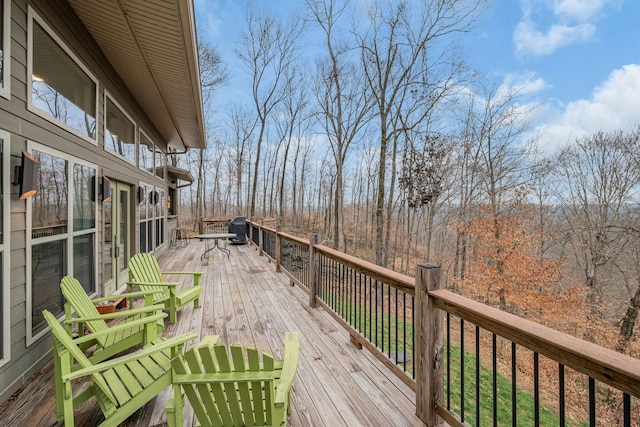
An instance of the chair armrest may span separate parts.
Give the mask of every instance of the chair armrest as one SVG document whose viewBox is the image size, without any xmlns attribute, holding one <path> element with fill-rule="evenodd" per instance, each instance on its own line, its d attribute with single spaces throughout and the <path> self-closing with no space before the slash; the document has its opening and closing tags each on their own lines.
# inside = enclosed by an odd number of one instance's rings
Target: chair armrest
<svg viewBox="0 0 640 427">
<path fill-rule="evenodd" d="M 158 286 L 173 287 L 177 286 L 181 284 L 180 282 L 141 282 L 136 281 L 132 282 L 127 283 L 133 286 L 136 285 L 154 286 Z M 152 294 L 156 292 L 150 292 Z"/>
<path fill-rule="evenodd" d="M 115 332 L 122 330 L 126 330 L 139 325 L 144 325 L 148 323 L 152 323 L 164 318 L 167 317 L 167 313 L 162 312 L 155 315 L 140 318 L 132 321 L 126 322 L 122 322 L 115 325 L 104 330 L 87 334 L 74 339 L 75 344 L 81 344 L 85 342 L 89 342 L 93 341 L 96 337 L 109 335 Z"/>
<path fill-rule="evenodd" d="M 161 274 L 166 275 L 202 275 L 206 272 L 194 272 L 176 271 L 162 271 Z"/>
<path fill-rule="evenodd" d="M 289 391 L 291 388 L 296 372 L 299 359 L 300 341 L 300 337 L 298 332 L 285 332 L 284 347 L 284 356 L 283 367 L 281 374 L 280 381 L 276 389 L 275 398 L 274 400 L 276 404 L 286 402 Z"/>
<path fill-rule="evenodd" d="M 118 318 L 126 317 L 130 317 L 151 312 L 163 312 L 164 306 L 162 305 L 154 305 L 150 306 L 146 306 L 132 309 L 124 311 L 118 311 L 111 313 L 107 313 L 92 317 L 74 317 L 69 319 L 65 319 L 65 323 L 69 324 L 85 322 L 89 321 L 102 320 L 110 320 Z"/>
<path fill-rule="evenodd" d="M 167 339 L 160 343 L 149 346 L 133 353 L 127 354 L 123 356 L 98 363 L 92 366 L 80 369 L 76 371 L 62 376 L 62 380 L 66 382 L 117 367 L 132 361 L 136 361 L 144 357 L 148 356 L 171 349 L 175 347 L 181 347 L 187 342 L 197 338 L 198 334 L 194 332 L 190 332 L 173 338 Z"/>
<path fill-rule="evenodd" d="M 143 297 L 147 295 L 150 295 L 154 293 L 153 291 L 139 291 L 137 292 L 125 293 L 92 299 L 91 302 L 96 303 L 107 301 L 112 301 L 117 299 L 137 297 Z"/>
</svg>

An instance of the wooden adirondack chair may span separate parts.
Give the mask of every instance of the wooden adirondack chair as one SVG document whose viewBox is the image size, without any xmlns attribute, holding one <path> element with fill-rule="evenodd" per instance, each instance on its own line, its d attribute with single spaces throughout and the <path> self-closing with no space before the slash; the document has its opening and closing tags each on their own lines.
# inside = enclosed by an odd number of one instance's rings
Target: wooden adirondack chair
<svg viewBox="0 0 640 427">
<path fill-rule="evenodd" d="M 128 265 L 129 273 L 128 291 L 131 292 L 136 284 L 143 291 L 152 291 L 152 295 L 145 297 L 147 305 L 160 304 L 169 309 L 169 320 L 172 324 L 176 322 L 177 318 L 177 311 L 189 303 L 193 301 L 195 309 L 200 306 L 199 300 L 202 290 L 200 284 L 200 280 L 204 272 L 161 272 L 156 258 L 152 255 L 145 253 L 139 253 L 130 258 Z M 167 282 L 162 275 L 166 274 L 181 275 L 189 275 L 193 276 L 193 286 L 179 290 L 180 282 Z"/>
<path fill-rule="evenodd" d="M 104 360 L 139 344 L 148 345 L 157 338 L 158 332 L 164 327 L 163 320 L 168 315 L 162 312 L 164 307 L 160 305 L 142 307 L 106 314 L 100 314 L 94 304 L 99 302 L 112 300 L 113 296 L 91 300 L 77 279 L 70 276 L 64 276 L 61 281 L 61 291 L 66 300 L 64 307 L 67 332 L 72 336 L 75 324 L 77 327 L 77 334 L 82 337 L 85 333 L 85 327 L 92 334 L 93 340 L 85 342 L 81 347 L 84 351 L 96 344 L 95 350 L 89 359 L 93 364 Z M 118 295 L 118 298 L 140 296 L 146 296 L 148 292 L 138 292 Z M 127 318 L 118 324 L 110 327 L 105 321 L 123 317 Z M 72 309 L 77 316 L 73 316 Z"/>
<path fill-rule="evenodd" d="M 78 345 L 91 337 L 87 336 L 74 339 L 70 337 L 52 313 L 44 309 L 43 314 L 52 331 L 53 338 L 55 383 L 56 389 L 56 417 L 68 427 L 74 426 L 74 409 L 92 397 L 97 399 L 105 419 L 99 426 L 116 426 L 164 390 L 171 384 L 171 359 L 182 353 L 183 344 L 198 337 L 195 332 L 169 339 L 158 338 L 153 344 L 138 351 L 121 357 L 95 364 L 88 359 Z M 80 378 L 89 379 L 89 386 L 73 397 L 73 381 Z"/>
<path fill-rule="evenodd" d="M 173 393 L 166 407 L 167 421 L 170 427 L 183 426 L 183 389 L 201 426 L 277 426 L 286 425 L 287 416 L 290 411 L 290 391 L 297 368 L 299 353 L 299 334 L 295 332 L 286 332 L 284 342 L 284 360 L 276 362 L 271 355 L 263 353 L 261 362 L 257 348 L 248 347 L 246 351 L 247 359 L 245 360 L 242 347 L 238 345 L 230 345 L 231 361 L 228 356 L 229 350 L 225 344 L 217 344 L 218 336 L 205 337 L 198 346 L 173 359 Z"/>
</svg>

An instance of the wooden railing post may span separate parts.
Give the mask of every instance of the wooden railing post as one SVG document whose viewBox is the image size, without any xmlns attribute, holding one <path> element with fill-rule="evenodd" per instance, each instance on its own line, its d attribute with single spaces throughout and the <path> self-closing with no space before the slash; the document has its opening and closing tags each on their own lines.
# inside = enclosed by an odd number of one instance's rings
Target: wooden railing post
<svg viewBox="0 0 640 427">
<path fill-rule="evenodd" d="M 263 234 L 262 229 L 264 221 L 265 220 L 260 220 L 258 230 L 258 236 L 259 246 L 258 244 L 259 250 L 259 256 L 263 256 Z"/>
<path fill-rule="evenodd" d="M 309 306 L 313 308 L 316 307 L 316 299 L 318 283 L 320 279 L 319 260 L 319 254 L 315 248 L 315 247 L 319 242 L 319 234 L 310 234 L 309 241 L 309 266 L 310 270 L 309 297 Z"/>
<path fill-rule="evenodd" d="M 441 267 L 433 264 L 419 264 L 416 269 L 415 289 L 416 311 L 416 318 L 414 323 L 416 328 L 416 345 L 415 349 L 416 365 L 416 415 L 429 427 L 440 425 L 442 422 L 437 415 L 436 402 L 442 402 L 444 397 L 443 340 L 443 323 L 442 314 L 434 305 L 433 301 L 427 292 L 440 289 L 443 285 L 443 271 Z"/>
<path fill-rule="evenodd" d="M 275 245 L 275 266 L 276 272 L 280 272 L 282 271 L 281 266 L 281 246 L 280 229 L 280 225 L 279 222 L 276 226 Z"/>
</svg>

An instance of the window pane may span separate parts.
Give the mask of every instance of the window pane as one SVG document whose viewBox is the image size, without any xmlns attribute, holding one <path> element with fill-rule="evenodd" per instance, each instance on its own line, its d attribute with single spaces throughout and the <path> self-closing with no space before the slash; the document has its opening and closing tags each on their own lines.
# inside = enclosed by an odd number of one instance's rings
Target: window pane
<svg viewBox="0 0 640 427">
<path fill-rule="evenodd" d="M 107 96 L 106 109 L 105 148 L 123 157 L 134 164 L 136 160 L 135 133 L 135 126 L 119 108 Z"/>
<path fill-rule="evenodd" d="M 3 167 L 4 162 L 5 148 L 4 139 L 0 137 L 0 189 L 4 188 L 4 179 L 5 179 Z M 4 239 L 3 214 L 4 203 L 0 203 L 0 244 L 4 243 Z M 0 2 L 0 11 L 2 8 L 2 2 Z M 0 269 L 0 274 L 2 271 Z M 1 34 L 1 27 L 0 32 Z"/>
<path fill-rule="evenodd" d="M 156 175 L 164 180 L 165 176 L 165 171 L 166 161 L 167 157 L 166 154 L 160 151 L 156 151 L 155 158 L 156 156 Z"/>
<path fill-rule="evenodd" d="M 32 205 L 32 237 L 37 238 L 67 233 L 68 180 L 67 173 L 68 164 L 66 160 L 52 155 L 34 150 L 33 154 L 39 161 L 38 189 Z"/>
<path fill-rule="evenodd" d="M 103 205 L 104 229 L 104 241 L 102 261 L 103 269 L 103 282 L 106 282 L 113 278 L 112 273 L 112 218 L 113 197 Z"/>
<path fill-rule="evenodd" d="M 156 247 L 157 247 L 164 243 L 164 219 L 156 219 Z"/>
<path fill-rule="evenodd" d="M 45 323 L 42 314 L 42 310 L 47 309 L 57 316 L 63 314 L 63 298 L 60 289 L 60 282 L 63 276 L 66 275 L 66 239 L 57 241 L 34 245 L 32 248 L 32 333 L 35 334 L 45 328 Z"/>
<path fill-rule="evenodd" d="M 168 215 L 177 215 L 177 193 L 176 189 L 170 188 L 169 189 L 167 203 Z"/>
<path fill-rule="evenodd" d="M 147 223 L 146 221 L 144 222 L 140 222 L 139 226 L 140 228 L 140 253 L 144 253 L 148 252 L 147 247 Z"/>
<path fill-rule="evenodd" d="M 96 170 L 90 167 L 78 164 L 74 164 L 74 171 L 74 231 L 84 230 L 88 229 L 95 228 L 95 204 L 92 197 L 96 190 Z"/>
<path fill-rule="evenodd" d="M 140 220 L 143 220 L 147 218 L 147 214 L 148 208 L 147 210 L 148 198 L 149 200 L 148 193 L 149 189 L 146 185 L 141 185 L 142 190 L 142 195 L 143 199 L 139 205 L 140 216 Z"/>
<path fill-rule="evenodd" d="M 73 237 L 73 261 L 74 277 L 80 282 L 87 293 L 92 293 L 94 290 L 94 269 L 95 265 L 94 258 L 94 233 L 77 236 Z"/>
<path fill-rule="evenodd" d="M 64 123 L 84 135 L 92 139 L 96 139 L 96 84 L 74 61 L 38 23 L 33 21 L 33 68 L 31 102 L 36 107 Z"/>
<path fill-rule="evenodd" d="M 153 173 L 154 159 L 154 145 L 145 135 L 141 133 L 140 135 L 139 154 L 139 168 L 149 172 Z"/>
<path fill-rule="evenodd" d="M 5 57 L 4 46 L 4 18 L 5 20 L 4 11 L 4 1 L 0 1 L 0 87 L 5 87 L 5 83 L 3 79 L 4 77 L 4 61 Z"/>
</svg>

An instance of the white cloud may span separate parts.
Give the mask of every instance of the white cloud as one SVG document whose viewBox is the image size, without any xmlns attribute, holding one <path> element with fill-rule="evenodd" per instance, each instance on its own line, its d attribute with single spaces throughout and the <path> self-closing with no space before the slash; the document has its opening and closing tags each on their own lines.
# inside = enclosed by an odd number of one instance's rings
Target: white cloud
<svg viewBox="0 0 640 427">
<path fill-rule="evenodd" d="M 522 18 L 514 29 L 513 38 L 516 50 L 519 55 L 533 55 L 537 56 L 548 55 L 565 46 L 584 42 L 592 39 L 596 33 L 596 22 L 610 4 L 617 4 L 621 0 L 556 0 L 552 1 L 528 0 L 521 0 Z"/>
<path fill-rule="evenodd" d="M 551 26 L 547 33 L 543 33 L 535 28 L 534 24 L 527 22 L 520 22 L 516 27 L 514 34 L 514 41 L 517 54 L 529 54 L 539 56 L 551 54 L 562 47 L 591 39 L 595 32 L 595 26 L 590 24 L 581 24 L 573 26 L 563 25 L 555 25 Z"/>
<path fill-rule="evenodd" d="M 513 93 L 521 96 L 534 94 L 539 92 L 547 87 L 547 83 L 534 72 L 530 71 L 522 73 L 511 73 L 506 75 L 498 91 L 505 91 L 505 93 Z"/>
<path fill-rule="evenodd" d="M 581 136 L 602 130 L 606 131 L 622 129 L 629 130 L 640 124 L 640 64 L 630 64 L 611 72 L 607 80 L 593 90 L 593 94 L 590 100 L 579 100 L 569 103 L 563 111 L 537 129 L 540 139 L 540 146 L 547 152 L 552 152 Z"/>
<path fill-rule="evenodd" d="M 613 2 L 610 0 L 561 0 L 554 2 L 553 7 L 554 14 L 570 19 L 575 19 L 583 22 L 591 19 L 597 16 L 608 4 Z"/>
</svg>

